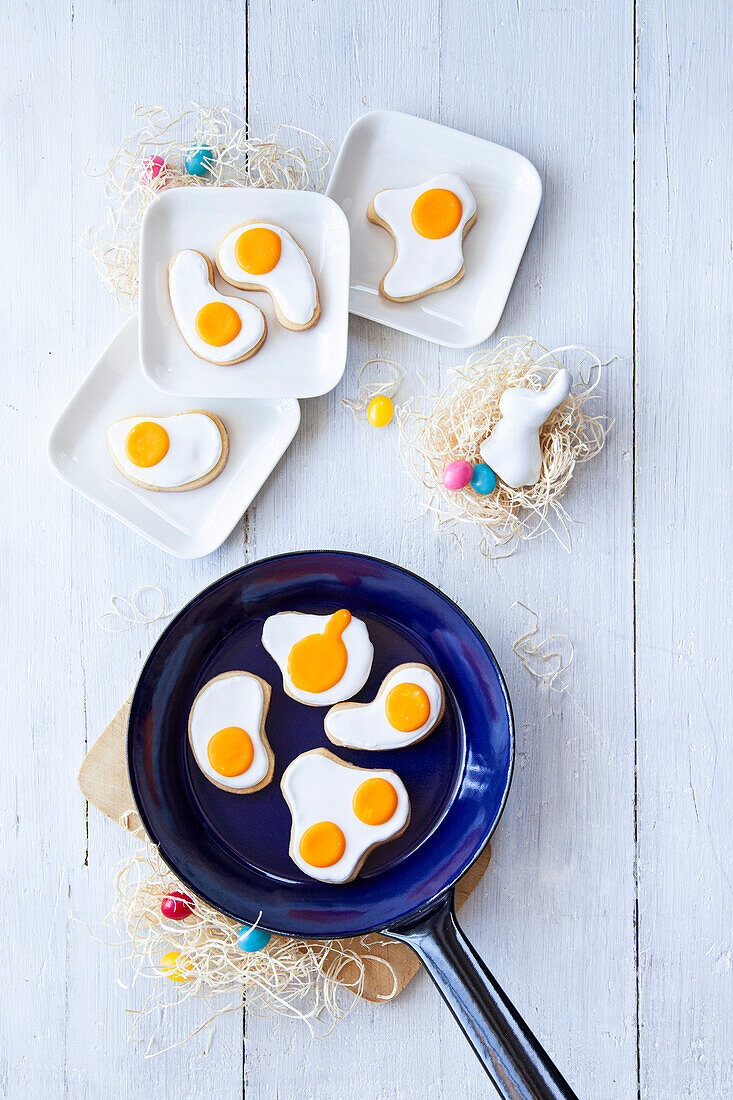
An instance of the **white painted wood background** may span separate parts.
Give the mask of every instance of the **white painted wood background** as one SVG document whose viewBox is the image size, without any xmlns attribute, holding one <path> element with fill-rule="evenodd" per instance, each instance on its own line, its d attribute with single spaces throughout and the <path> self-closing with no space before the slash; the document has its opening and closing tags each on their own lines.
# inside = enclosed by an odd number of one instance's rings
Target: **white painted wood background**
<svg viewBox="0 0 733 1100">
<path fill-rule="evenodd" d="M 10 2 L 2 10 L 2 240 L 3 246 L 2 573 L 5 766 L 1 770 L 0 1090 L 5 1097 L 215 1097 L 426 1100 L 486 1095 L 491 1089 L 437 994 L 422 973 L 394 1005 L 360 1007 L 329 1039 L 315 1044 L 299 1024 L 231 1015 L 220 1022 L 208 1053 L 204 1037 L 152 1061 L 127 1040 L 128 1010 L 142 1002 L 114 984 L 119 951 L 92 940 L 111 902 L 111 868 L 131 847 L 121 830 L 84 805 L 75 778 L 86 747 L 123 700 L 159 628 L 110 636 L 96 625 L 110 595 L 158 583 L 174 607 L 238 564 L 288 549 L 334 547 L 372 551 L 421 572 L 461 603 L 489 638 L 506 673 L 518 721 L 518 766 L 489 872 L 463 913 L 467 932 L 583 1099 L 712 1100 L 733 1092 L 732 858 L 730 692 L 730 543 L 731 69 L 733 13 L 723 0 L 514 0 L 414 1 L 178 0 Z M 405 525 L 399 518 L 414 511 L 413 491 L 397 465 L 395 433 L 355 425 L 340 406 L 365 358 L 386 353 L 438 382 L 461 356 L 352 318 L 347 373 L 335 393 L 304 404 L 302 428 L 290 451 L 226 546 L 204 561 L 170 560 L 56 481 L 46 464 L 43 443 L 56 414 L 124 319 L 101 288 L 80 238 L 101 213 L 100 186 L 82 175 L 86 158 L 101 164 L 130 128 L 136 104 L 186 107 L 192 99 L 247 112 L 254 135 L 286 120 L 339 143 L 353 118 L 379 106 L 413 112 L 517 148 L 537 165 L 545 184 L 544 203 L 497 336 L 530 332 L 551 346 L 575 341 L 619 357 L 604 381 L 606 407 L 616 422 L 606 453 L 579 473 L 566 502 L 578 521 L 571 558 L 549 537 L 498 563 L 459 554 L 424 521 Z M 509 607 L 516 598 L 537 609 L 546 628 L 569 633 L 577 650 L 569 692 L 560 698 L 537 688 L 510 650 L 525 621 Z M 193 1010 L 165 1020 L 165 1035 L 182 1038 L 201 1017 Z"/>
</svg>

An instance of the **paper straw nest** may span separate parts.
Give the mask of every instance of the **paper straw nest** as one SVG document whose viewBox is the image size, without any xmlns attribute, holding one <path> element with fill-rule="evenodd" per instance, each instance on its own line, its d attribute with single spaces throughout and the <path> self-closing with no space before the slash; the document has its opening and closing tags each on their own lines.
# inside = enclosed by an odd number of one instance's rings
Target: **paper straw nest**
<svg viewBox="0 0 733 1100">
<path fill-rule="evenodd" d="M 448 384 L 440 395 L 430 394 L 416 408 L 409 402 L 398 411 L 400 451 L 410 474 L 420 490 L 426 509 L 436 516 L 436 530 L 454 535 L 462 544 L 465 533 L 472 528 L 478 533 L 480 551 L 490 557 L 507 556 L 524 541 L 551 530 L 569 553 L 572 548 L 569 516 L 560 502 L 571 481 L 577 464 L 590 460 L 602 450 L 611 424 L 594 410 L 603 366 L 599 358 L 585 349 L 572 346 L 549 350 L 530 337 L 505 338 L 492 350 L 473 354 L 464 366 L 451 370 Z M 543 461 L 539 482 L 516 490 L 499 481 L 493 494 L 480 496 L 469 488 L 456 492 L 446 490 L 441 477 L 446 466 L 459 458 L 475 464 L 480 461 L 479 447 L 500 417 L 498 400 L 507 387 L 544 388 L 552 374 L 562 366 L 572 366 L 575 382 L 569 396 L 554 410 L 539 432 Z"/>
<path fill-rule="evenodd" d="M 139 107 L 135 113 L 140 126 L 123 141 L 100 172 L 87 172 L 103 180 L 107 212 L 104 224 L 90 236 L 89 247 L 104 286 L 124 309 L 134 310 L 138 289 L 139 238 L 141 219 L 148 205 L 165 189 L 172 186 L 238 186 L 320 190 L 325 184 L 325 173 L 332 151 L 320 138 L 298 128 L 282 125 L 265 138 L 249 138 L 247 122 L 225 108 L 196 106 L 176 116 L 157 106 Z M 204 147 L 212 149 L 211 168 L 205 178 L 188 175 L 184 162 L 189 151 Z M 165 170 L 154 178 L 145 165 L 154 155 L 165 159 Z"/>
<path fill-rule="evenodd" d="M 118 968 L 117 983 L 128 990 L 146 976 L 155 980 L 142 1008 L 135 1011 L 129 1038 L 145 1041 L 143 1024 L 147 1020 L 148 1030 L 156 1025 L 163 1010 L 193 998 L 201 1003 L 203 1019 L 193 1032 L 178 1042 L 158 1047 L 155 1032 L 148 1037 L 146 1056 L 154 1056 L 184 1043 L 227 1013 L 245 1007 L 248 1012 L 258 1016 L 281 1015 L 303 1020 L 315 1037 L 322 1037 L 350 1012 L 363 990 L 367 966 L 383 966 L 393 974 L 393 991 L 382 999 L 388 1000 L 397 993 L 395 971 L 385 959 L 368 952 L 388 942 L 373 936 L 360 940 L 360 953 L 341 940 L 306 941 L 274 936 L 261 951 L 246 953 L 239 948 L 236 936 L 242 926 L 196 898 L 194 913 L 181 922 L 165 918 L 161 911 L 161 901 L 173 889 L 192 896 L 163 863 L 152 844 L 122 862 L 115 876 L 115 902 L 108 922 L 124 934 L 125 955 Z M 161 956 L 173 950 L 181 952 L 190 965 L 191 979 L 184 982 L 172 982 L 161 966 Z"/>
</svg>

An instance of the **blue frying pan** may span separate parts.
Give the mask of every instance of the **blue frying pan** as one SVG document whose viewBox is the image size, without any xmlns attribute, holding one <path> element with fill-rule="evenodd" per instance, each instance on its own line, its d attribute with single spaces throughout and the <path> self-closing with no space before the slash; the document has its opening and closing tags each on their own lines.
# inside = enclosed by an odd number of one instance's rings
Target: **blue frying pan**
<svg viewBox="0 0 733 1100">
<path fill-rule="evenodd" d="M 306 938 L 341 938 L 379 931 L 409 945 L 418 954 L 503 1098 L 572 1099 L 574 1095 L 457 926 L 454 910 L 454 885 L 486 847 L 505 805 L 513 767 L 514 743 L 511 707 L 503 677 L 487 643 L 458 607 L 437 589 L 410 572 L 375 558 L 341 552 L 321 551 L 277 556 L 238 569 L 201 592 L 169 623 L 144 666 L 132 700 L 128 731 L 128 765 L 132 790 L 143 825 L 168 865 L 194 893 L 237 920 L 285 935 Z M 394 841 L 373 850 L 356 881 L 339 886 L 318 883 L 301 874 L 288 856 L 290 816 L 278 784 L 285 768 L 301 752 L 319 746 L 333 748 L 323 730 L 324 708 L 304 707 L 282 692 L 280 673 L 260 642 L 264 619 L 284 609 L 325 614 L 343 606 L 367 623 L 375 652 L 371 677 L 356 700 L 370 701 L 388 670 L 411 660 L 430 665 L 441 677 L 446 689 L 446 713 L 433 735 L 409 748 L 379 754 L 378 766 L 396 770 L 410 792 L 412 812 L 408 830 Z M 276 761 L 273 781 L 263 790 L 245 797 L 226 793 L 207 781 L 194 763 L 187 738 L 188 713 L 199 689 L 214 675 L 236 669 L 251 671 L 274 685 L 266 730 Z M 375 754 L 338 748 L 337 755 L 352 764 L 373 768 Z"/>
</svg>

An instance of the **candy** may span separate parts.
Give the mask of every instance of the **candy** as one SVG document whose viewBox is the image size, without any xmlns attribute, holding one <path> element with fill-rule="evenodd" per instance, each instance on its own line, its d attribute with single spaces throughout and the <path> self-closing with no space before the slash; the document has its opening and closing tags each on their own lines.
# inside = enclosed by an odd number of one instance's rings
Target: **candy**
<svg viewBox="0 0 733 1100">
<path fill-rule="evenodd" d="M 487 465 L 483 463 L 477 463 L 473 469 L 473 475 L 470 482 L 471 487 L 478 495 L 488 495 L 492 493 L 496 487 L 497 481 L 496 475 L 492 469 Z"/>
<path fill-rule="evenodd" d="M 143 166 L 142 177 L 147 182 L 151 182 L 157 179 L 162 184 L 165 174 L 166 164 L 164 158 L 158 155 L 143 159 Z"/>
<path fill-rule="evenodd" d="M 367 410 L 367 416 L 369 421 L 373 426 L 378 427 L 386 426 L 392 419 L 394 412 L 394 406 L 392 400 L 388 397 L 384 395 L 374 396 L 369 403 Z"/>
<path fill-rule="evenodd" d="M 214 154 L 212 149 L 207 146 L 201 146 L 190 149 L 184 160 L 185 167 L 188 174 L 197 177 L 202 177 L 207 175 L 214 160 Z"/>
<path fill-rule="evenodd" d="M 457 491 L 466 487 L 471 481 L 473 474 L 473 466 L 468 462 L 464 460 L 456 460 L 444 468 L 443 475 L 443 483 L 446 488 L 452 491 Z"/>
<path fill-rule="evenodd" d="M 194 907 L 194 901 L 187 895 L 178 891 L 172 891 L 161 901 L 161 911 L 164 917 L 177 921 L 183 920 L 192 914 Z"/>
<path fill-rule="evenodd" d="M 271 938 L 271 934 L 262 928 L 243 925 L 238 934 L 237 939 L 238 945 L 243 952 L 250 953 L 259 951 L 266 947 Z"/>
<path fill-rule="evenodd" d="M 178 951 L 169 951 L 163 955 L 160 961 L 160 965 L 165 974 L 170 980 L 178 982 L 183 982 L 191 980 L 193 967 L 190 958 L 186 955 Z"/>
</svg>

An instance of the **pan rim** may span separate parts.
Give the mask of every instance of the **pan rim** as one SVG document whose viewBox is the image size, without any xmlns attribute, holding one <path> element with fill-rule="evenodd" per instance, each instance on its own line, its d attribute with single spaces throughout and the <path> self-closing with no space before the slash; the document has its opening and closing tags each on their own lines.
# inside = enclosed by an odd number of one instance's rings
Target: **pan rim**
<svg viewBox="0 0 733 1100">
<path fill-rule="evenodd" d="M 266 556 L 238 567 L 213 581 L 191 598 L 167 624 L 145 659 L 133 691 L 128 718 L 126 760 L 128 778 L 135 805 L 148 841 L 153 845 L 165 866 L 198 897 L 218 911 L 236 921 L 245 920 L 240 915 L 210 897 L 190 880 L 189 876 L 167 858 L 141 801 L 132 756 L 132 718 L 147 671 L 169 634 L 180 620 L 206 599 L 211 591 L 254 568 L 303 557 L 334 557 L 377 564 L 404 574 L 435 594 L 459 616 L 485 649 L 496 672 L 507 716 L 509 761 L 505 783 L 494 820 L 475 851 L 441 886 L 431 897 L 425 899 L 391 922 L 379 921 L 360 930 L 341 933 L 331 931 L 322 933 L 311 931 L 306 935 L 260 922 L 258 926 L 276 935 L 316 940 L 347 938 L 378 932 L 389 934 L 389 927 L 404 926 L 429 909 L 449 892 L 480 857 L 490 842 L 505 810 L 514 773 L 515 757 L 515 725 L 512 705 L 503 672 L 488 642 L 470 617 L 444 592 L 425 578 L 402 566 L 378 556 L 345 550 L 316 549 L 283 552 Z"/>
</svg>

